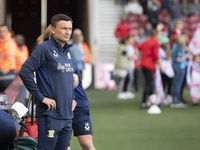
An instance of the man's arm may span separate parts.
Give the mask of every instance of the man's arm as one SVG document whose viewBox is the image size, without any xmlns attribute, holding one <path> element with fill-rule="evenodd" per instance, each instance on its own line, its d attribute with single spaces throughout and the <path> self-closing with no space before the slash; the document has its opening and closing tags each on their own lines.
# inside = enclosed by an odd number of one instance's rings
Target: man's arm
<svg viewBox="0 0 200 150">
<path fill-rule="evenodd" d="M 72 111 L 74 111 L 76 107 L 77 103 L 74 99 L 72 103 Z"/>
<path fill-rule="evenodd" d="M 20 69 L 19 75 L 22 80 L 24 84 L 28 90 L 38 101 L 43 103 L 47 105 L 48 108 L 47 111 L 52 110 L 55 108 L 56 110 L 56 104 L 55 100 L 45 97 L 43 95 L 38 88 L 34 80 L 33 72 L 37 70 L 39 67 L 45 63 L 45 48 L 40 45 L 35 49 L 27 60 L 22 66 L 21 71 Z"/>
<path fill-rule="evenodd" d="M 79 83 L 79 79 L 77 74 L 73 74 L 74 82 L 74 90 L 78 85 Z"/>
<path fill-rule="evenodd" d="M 33 72 L 37 70 L 45 61 L 44 50 L 42 50 L 42 47 L 37 47 L 32 53 L 25 63 L 23 64 L 19 73 L 19 75 L 23 82 L 26 87 L 33 96 L 39 101 L 43 101 L 44 97 L 43 95 L 38 88 L 34 81 L 34 79 Z"/>
</svg>

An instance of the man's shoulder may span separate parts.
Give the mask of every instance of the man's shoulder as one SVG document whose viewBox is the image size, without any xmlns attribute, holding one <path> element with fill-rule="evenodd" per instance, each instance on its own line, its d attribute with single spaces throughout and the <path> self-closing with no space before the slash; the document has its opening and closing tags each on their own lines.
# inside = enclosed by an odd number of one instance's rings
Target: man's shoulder
<svg viewBox="0 0 200 150">
<path fill-rule="evenodd" d="M 46 41 L 41 44 L 37 46 L 36 47 L 35 49 L 47 50 L 53 47 L 53 45 L 48 41 L 50 40 Z"/>
</svg>

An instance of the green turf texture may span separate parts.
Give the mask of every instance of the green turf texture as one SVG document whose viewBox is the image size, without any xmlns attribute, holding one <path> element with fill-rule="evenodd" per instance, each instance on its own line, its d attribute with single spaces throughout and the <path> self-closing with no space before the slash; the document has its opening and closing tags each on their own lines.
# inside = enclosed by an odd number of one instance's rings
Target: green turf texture
<svg viewBox="0 0 200 150">
<path fill-rule="evenodd" d="M 93 126 L 93 131 L 94 135 L 93 138 L 94 144 L 97 150 L 200 150 L 200 107 L 198 106 L 195 107 L 191 105 L 189 93 L 188 88 L 184 92 L 184 97 L 189 104 L 189 108 L 171 108 L 168 106 L 161 106 L 162 113 L 158 115 L 147 114 L 147 110 L 138 108 L 142 97 L 142 92 L 136 94 L 136 98 L 129 100 L 118 100 L 116 97 L 118 91 L 90 90 L 86 91 L 90 104 L 91 110 L 91 114 Z M 71 150 L 81 150 L 81 148 L 76 137 L 72 136 L 71 143 Z"/>
</svg>

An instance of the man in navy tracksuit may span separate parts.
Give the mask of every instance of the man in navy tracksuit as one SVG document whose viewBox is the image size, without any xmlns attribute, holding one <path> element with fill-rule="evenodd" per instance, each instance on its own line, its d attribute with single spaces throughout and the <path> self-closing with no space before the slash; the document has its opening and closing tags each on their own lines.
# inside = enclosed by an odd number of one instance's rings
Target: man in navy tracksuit
<svg viewBox="0 0 200 150">
<path fill-rule="evenodd" d="M 78 67 L 75 61 L 72 58 L 73 69 L 74 67 L 74 73 L 78 75 L 79 80 L 79 84 L 78 85 L 74 90 L 75 100 L 77 103 L 76 107 L 74 111 L 73 125 L 72 126 L 74 132 L 74 136 L 78 136 L 77 137 L 81 146 L 83 150 L 95 150 L 92 139 L 92 124 L 90 115 L 90 111 L 89 102 L 84 89 L 82 85 L 82 81 L 80 73 L 78 69 Z"/>
<path fill-rule="evenodd" d="M 35 49 L 27 60 L 23 65 L 21 69 L 19 74 L 24 84 L 31 94 L 36 98 L 37 102 L 37 106 L 36 113 L 38 128 L 38 150 L 66 150 L 69 143 L 72 130 L 72 122 L 73 114 L 72 110 L 73 90 L 73 67 L 71 58 L 69 52 L 70 45 L 67 44 L 72 32 L 72 22 L 71 18 L 63 14 L 59 14 L 52 17 L 51 22 L 52 27 L 51 28 L 52 35 L 50 39 L 36 47 Z M 35 83 L 33 77 L 33 72 L 36 71 L 37 79 L 37 86 Z"/>
</svg>

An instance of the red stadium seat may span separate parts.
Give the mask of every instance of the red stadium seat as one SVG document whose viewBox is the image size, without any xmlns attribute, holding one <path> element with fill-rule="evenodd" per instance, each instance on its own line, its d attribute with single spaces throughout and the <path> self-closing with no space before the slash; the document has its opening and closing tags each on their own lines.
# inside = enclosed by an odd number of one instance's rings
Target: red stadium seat
<svg viewBox="0 0 200 150">
<path fill-rule="evenodd" d="M 133 23 L 129 23 L 130 28 L 132 29 L 136 29 L 137 28 L 138 29 L 140 25 L 139 22 L 131 22 Z"/>
<path fill-rule="evenodd" d="M 191 33 L 191 32 L 189 28 L 187 29 L 183 29 L 182 33 L 183 31 L 183 33 L 188 35 L 188 37 Z"/>
<path fill-rule="evenodd" d="M 170 18 L 170 16 L 167 10 L 165 9 L 164 9 L 160 11 L 158 16 L 159 22 L 163 22 L 169 24 Z"/>
<path fill-rule="evenodd" d="M 189 30 L 190 30 L 190 24 L 185 22 L 183 24 L 183 30 L 186 30 L 184 29 Z"/>
<path fill-rule="evenodd" d="M 189 20 L 191 24 L 192 23 L 195 23 L 200 22 L 200 17 L 196 15 L 192 15 L 194 16 L 190 16 Z"/>
<path fill-rule="evenodd" d="M 140 23 L 147 23 L 148 19 L 148 16 L 146 15 L 141 15 L 140 18 Z"/>
<path fill-rule="evenodd" d="M 190 25 L 190 28 L 193 33 L 196 29 L 198 25 L 198 21 L 197 23 L 194 23 Z"/>
<path fill-rule="evenodd" d="M 130 14 L 128 17 L 128 22 L 131 22 L 129 23 L 134 22 L 139 22 L 140 20 L 139 16 L 138 15 Z"/>
<path fill-rule="evenodd" d="M 138 29 L 133 29 L 130 31 L 130 35 L 138 34 Z"/>
<path fill-rule="evenodd" d="M 182 19 L 183 23 L 184 23 L 188 24 L 189 22 L 189 17 L 187 16 L 183 16 Z"/>
</svg>

